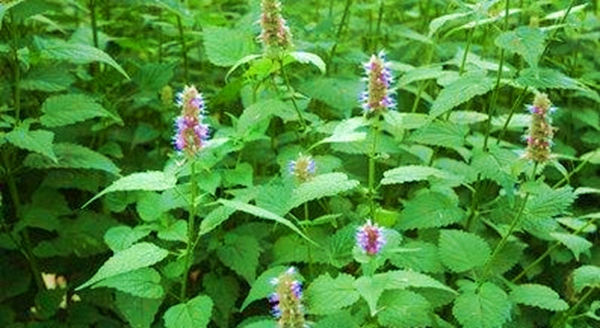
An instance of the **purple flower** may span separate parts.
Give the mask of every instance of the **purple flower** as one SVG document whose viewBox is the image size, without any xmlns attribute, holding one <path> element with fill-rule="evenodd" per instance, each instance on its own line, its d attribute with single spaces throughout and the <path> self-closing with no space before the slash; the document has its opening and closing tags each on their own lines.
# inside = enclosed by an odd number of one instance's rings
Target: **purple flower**
<svg viewBox="0 0 600 328">
<path fill-rule="evenodd" d="M 527 106 L 528 111 L 531 113 L 531 122 L 528 133 L 525 137 L 527 145 L 525 157 L 539 163 L 547 162 L 551 157 L 552 138 L 554 134 L 554 129 L 551 125 L 551 120 L 549 115 L 555 112 L 556 108 L 551 106 L 551 103 L 546 94 L 537 94 L 534 99 L 533 105 Z"/>
<path fill-rule="evenodd" d="M 358 246 L 368 254 L 370 255 L 374 255 L 378 254 L 386 242 L 383 232 L 384 229 L 372 224 L 369 219 L 363 226 L 359 227 L 358 231 L 356 235 L 356 239 Z"/>
<path fill-rule="evenodd" d="M 370 61 L 365 64 L 364 65 L 367 83 L 368 81 L 367 91 L 360 94 L 360 100 L 363 110 L 367 113 L 379 113 L 389 109 L 395 108 L 396 104 L 391 95 L 392 91 L 391 90 L 392 77 L 388 62 L 386 64 L 384 53 L 381 52 L 376 55 L 372 55 Z"/>
<path fill-rule="evenodd" d="M 259 22 L 261 27 L 260 39 L 263 44 L 265 53 L 269 56 L 276 57 L 283 51 L 289 50 L 292 46 L 291 33 L 286 23 L 281 14 L 281 2 L 277 0 L 262 0 L 261 4 L 262 14 Z"/>
<path fill-rule="evenodd" d="M 202 123 L 203 115 L 205 110 L 203 98 L 194 86 L 185 86 L 184 90 L 177 94 L 177 105 L 181 107 L 181 114 L 175 119 L 175 135 L 173 139 L 174 146 L 177 151 L 183 152 L 187 155 L 192 156 L 196 154 L 203 146 L 209 135 L 209 130 L 207 125 Z"/>
<path fill-rule="evenodd" d="M 296 274 L 295 268 L 291 267 L 275 279 L 274 277 L 271 282 L 275 288 L 275 292 L 269 296 L 269 300 L 272 305 L 272 314 L 279 319 L 278 322 L 280 327 L 305 327 L 304 311 L 301 303 L 302 295 L 302 287 L 300 282 L 294 278 Z"/>
<path fill-rule="evenodd" d="M 310 180 L 315 175 L 316 169 L 316 165 L 314 161 L 310 155 L 303 155 L 300 153 L 298 157 L 295 161 L 290 161 L 288 167 L 290 174 L 296 177 L 299 182 L 305 182 Z"/>
</svg>

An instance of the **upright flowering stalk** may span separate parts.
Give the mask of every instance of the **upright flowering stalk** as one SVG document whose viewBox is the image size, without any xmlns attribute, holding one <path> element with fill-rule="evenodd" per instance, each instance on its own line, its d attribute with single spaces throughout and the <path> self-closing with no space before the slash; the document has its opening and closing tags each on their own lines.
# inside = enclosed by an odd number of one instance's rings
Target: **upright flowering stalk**
<svg viewBox="0 0 600 328">
<path fill-rule="evenodd" d="M 305 182 L 311 180 L 315 174 L 316 170 L 316 165 L 313 159 L 310 155 L 303 155 L 300 153 L 298 157 L 295 161 L 289 161 L 289 170 L 290 174 L 296 177 L 299 182 Z"/>
<path fill-rule="evenodd" d="M 525 157 L 532 160 L 536 163 L 544 163 L 550 160 L 551 156 L 551 150 L 552 138 L 554 133 L 554 129 L 551 125 L 551 118 L 548 116 L 556 110 L 552 105 L 547 95 L 542 93 L 535 96 L 533 105 L 528 106 L 528 109 L 531 114 L 531 123 L 529 129 L 528 134 L 525 138 L 527 142 L 527 147 Z"/>
<path fill-rule="evenodd" d="M 386 239 L 383 235 L 383 228 L 377 226 L 377 224 L 373 224 L 369 219 L 365 224 L 358 229 L 356 236 L 356 240 L 359 247 L 365 252 L 369 255 L 373 256 L 378 254 L 386 243 Z"/>
<path fill-rule="evenodd" d="M 295 279 L 296 272 L 295 268 L 291 267 L 278 277 L 273 279 L 271 282 L 275 287 L 275 292 L 270 295 L 269 299 L 273 306 L 272 313 L 278 320 L 279 327 L 286 328 L 302 328 L 306 327 L 303 308 L 301 303 L 302 295 L 302 287 L 300 282 Z"/>
<path fill-rule="evenodd" d="M 184 153 L 189 156 L 195 155 L 204 145 L 204 143 L 208 137 L 208 126 L 202 123 L 204 111 L 204 102 L 202 96 L 194 86 L 185 86 L 183 91 L 177 94 L 177 105 L 181 107 L 181 114 L 176 119 L 175 123 L 176 127 L 176 131 L 173 142 L 176 150 Z"/>
<path fill-rule="evenodd" d="M 390 87 L 392 81 L 392 77 L 388 63 L 386 63 L 383 51 L 376 55 L 372 55 L 370 60 L 364 66 L 366 75 L 366 79 L 368 83 L 367 90 L 360 95 L 361 105 L 366 114 L 374 114 L 381 113 L 389 109 L 395 108 L 395 102 L 392 97 Z"/>
<path fill-rule="evenodd" d="M 284 19 L 281 14 L 281 2 L 277 0 L 262 0 L 261 5 L 262 12 L 260 21 L 261 31 L 260 38 L 263 44 L 265 53 L 267 56 L 274 57 L 278 57 L 281 52 L 288 50 L 292 47 L 292 38 L 291 33 Z"/>
</svg>

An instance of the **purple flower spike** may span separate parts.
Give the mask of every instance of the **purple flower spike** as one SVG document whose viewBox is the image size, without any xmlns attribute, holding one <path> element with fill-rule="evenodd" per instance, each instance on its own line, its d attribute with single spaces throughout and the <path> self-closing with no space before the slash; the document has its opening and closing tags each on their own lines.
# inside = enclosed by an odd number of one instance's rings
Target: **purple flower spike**
<svg viewBox="0 0 600 328">
<path fill-rule="evenodd" d="M 538 163 L 545 163 L 551 159 L 551 152 L 552 138 L 555 130 L 551 125 L 551 120 L 550 115 L 556 111 L 556 108 L 551 106 L 551 103 L 546 94 L 537 94 L 534 99 L 533 105 L 527 106 L 528 109 L 531 115 L 531 122 L 528 133 L 525 137 L 525 141 L 527 142 L 525 157 Z"/>
<path fill-rule="evenodd" d="M 292 38 L 291 33 L 284 19 L 281 14 L 281 2 L 277 0 L 262 0 L 261 5 L 262 12 L 260 20 L 261 32 L 260 39 L 263 43 L 265 54 L 271 57 L 278 57 L 283 52 L 289 50 L 292 46 Z"/>
<path fill-rule="evenodd" d="M 316 166 L 315 162 L 310 155 L 303 155 L 300 153 L 298 157 L 295 161 L 290 161 L 288 167 L 290 174 L 296 177 L 299 182 L 304 182 L 308 181 L 314 177 L 316 170 Z"/>
<path fill-rule="evenodd" d="M 369 219 L 364 225 L 359 228 L 356 237 L 357 243 L 360 248 L 370 255 L 375 255 L 379 253 L 386 242 L 385 238 L 383 235 L 383 228 L 378 227 L 377 224 L 373 225 Z"/>
<path fill-rule="evenodd" d="M 376 55 L 372 55 L 370 61 L 364 65 L 367 83 L 368 82 L 367 90 L 359 95 L 361 106 L 366 113 L 378 113 L 383 112 L 389 109 L 393 109 L 397 106 L 391 95 L 392 91 L 390 89 L 392 81 L 392 75 L 387 62 L 386 64 L 384 53 L 382 52 Z"/>
<path fill-rule="evenodd" d="M 209 135 L 209 131 L 208 126 L 202 123 L 204 111 L 205 111 L 203 98 L 194 86 L 185 86 L 184 90 L 177 94 L 177 105 L 181 107 L 181 114 L 175 119 L 175 135 L 173 139 L 174 146 L 177 151 L 182 152 L 189 156 L 195 155 L 203 146 Z"/>
<path fill-rule="evenodd" d="M 275 287 L 275 292 L 269 296 L 269 300 L 272 305 L 271 313 L 278 319 L 278 323 L 280 327 L 301 328 L 305 327 L 304 311 L 301 303 L 302 295 L 302 287 L 300 282 L 294 278 L 296 273 L 295 268 L 291 267 L 283 273 L 277 278 L 270 281 Z"/>
</svg>

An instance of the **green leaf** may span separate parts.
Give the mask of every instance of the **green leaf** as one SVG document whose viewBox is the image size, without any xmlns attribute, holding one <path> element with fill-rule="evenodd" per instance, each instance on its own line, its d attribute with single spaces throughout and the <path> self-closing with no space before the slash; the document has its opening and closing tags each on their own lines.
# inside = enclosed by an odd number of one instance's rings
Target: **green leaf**
<svg viewBox="0 0 600 328">
<path fill-rule="evenodd" d="M 318 142 L 317 144 L 328 143 L 341 143 L 361 141 L 366 139 L 367 134 L 364 132 L 356 132 L 355 130 L 366 125 L 367 123 L 363 117 L 357 117 L 345 120 L 336 125 L 331 136 L 324 139 Z"/>
<path fill-rule="evenodd" d="M 405 203 L 405 207 L 401 213 L 400 221 L 397 227 L 402 230 L 432 228 L 445 226 L 462 221 L 465 217 L 464 211 L 457 206 L 456 200 L 444 194 L 430 191 L 426 191 L 418 194 L 417 196 Z"/>
<path fill-rule="evenodd" d="M 204 218 L 200 224 L 200 228 L 199 233 L 200 236 L 204 235 L 208 233 L 216 228 L 229 218 L 235 211 L 235 209 L 227 206 L 219 206 L 213 210 Z"/>
<path fill-rule="evenodd" d="M 328 314 L 349 306 L 355 303 L 360 297 L 359 293 L 355 290 L 354 283 L 355 281 L 353 277 L 345 273 L 341 273 L 334 279 L 327 273 L 316 278 L 306 290 L 305 296 L 308 307 L 310 313 L 315 314 Z"/>
<path fill-rule="evenodd" d="M 380 301 L 381 309 L 377 316 L 378 321 L 381 326 L 400 328 L 425 327 L 431 326 L 431 304 L 422 296 L 414 292 L 406 290 L 399 290 L 397 291 L 389 291 L 383 294 Z"/>
<path fill-rule="evenodd" d="M 29 130 L 27 126 L 23 125 L 20 125 L 5 135 L 6 140 L 10 143 L 19 148 L 38 153 L 55 162 L 59 161 L 53 151 L 53 147 L 54 133 L 49 131 L 41 130 Z"/>
<path fill-rule="evenodd" d="M 409 84 L 415 81 L 418 81 L 432 79 L 436 79 L 441 77 L 445 74 L 441 65 L 436 65 L 432 66 L 419 67 L 413 68 L 404 73 L 398 80 L 398 86 L 401 87 Z"/>
<path fill-rule="evenodd" d="M 469 130 L 468 126 L 464 125 L 460 125 L 448 122 L 435 121 L 424 126 L 413 132 L 409 140 L 415 142 L 422 144 L 438 146 L 454 149 L 460 148 L 464 145 L 466 136 Z"/>
<path fill-rule="evenodd" d="M 404 244 L 403 247 L 408 250 L 415 250 L 410 252 L 394 253 L 389 255 L 390 262 L 395 266 L 419 272 L 431 272 L 433 273 L 442 272 L 444 268 L 439 257 L 439 254 L 437 246 L 431 243 L 420 241 L 411 241 Z"/>
<path fill-rule="evenodd" d="M 24 79 L 20 81 L 19 86 L 25 90 L 35 90 L 47 92 L 55 92 L 67 90 L 75 81 L 75 79 L 65 67 L 53 66 L 47 65 L 49 66 L 35 66 L 30 69 Z"/>
<path fill-rule="evenodd" d="M 485 72 L 476 72 L 468 72 L 452 83 L 446 86 L 439 94 L 433 103 L 429 114 L 433 117 L 437 117 L 445 113 L 455 107 L 477 96 L 485 94 L 493 88 L 494 84 L 494 80 L 486 76 Z"/>
<path fill-rule="evenodd" d="M 394 168 L 383 173 L 384 178 L 381 180 L 381 184 L 392 184 L 416 181 L 428 180 L 430 177 L 434 177 L 442 179 L 450 179 L 455 180 L 460 178 L 452 175 L 442 170 L 433 167 L 412 165 Z"/>
<path fill-rule="evenodd" d="M 322 77 L 315 77 L 317 78 L 308 79 L 301 84 L 300 83 L 299 89 L 302 93 L 312 98 L 319 100 L 335 109 L 337 109 L 343 112 L 349 112 L 358 105 L 357 96 L 361 91 L 363 87 L 361 83 L 355 79 L 342 79 Z"/>
<path fill-rule="evenodd" d="M 222 273 L 208 272 L 203 275 L 202 282 L 205 292 L 213 300 L 215 307 L 215 313 L 212 320 L 220 327 L 228 327 L 233 326 L 229 323 L 233 320 L 233 313 L 238 312 L 237 302 L 240 295 L 240 283 L 236 276 L 228 275 L 223 275 Z"/>
<path fill-rule="evenodd" d="M 537 67 L 540 58 L 545 48 L 545 33 L 539 28 L 525 26 L 521 26 L 512 31 L 501 33 L 495 40 L 495 44 L 499 47 L 511 53 L 516 53 L 522 56 L 529 65 L 531 67 Z"/>
<path fill-rule="evenodd" d="M 87 120 L 96 117 L 108 117 L 113 115 L 107 111 L 91 97 L 81 94 L 66 94 L 64 95 L 57 95 L 49 97 L 42 105 L 41 110 L 44 114 L 40 118 L 40 122 L 47 127 L 55 127 L 67 125 Z"/>
<path fill-rule="evenodd" d="M 510 318 L 511 305 L 505 292 L 493 283 L 487 282 L 482 284 L 478 290 L 470 290 L 463 293 L 456 300 L 453 309 L 453 313 L 461 325 L 466 328 L 491 328 L 502 327 Z"/>
<path fill-rule="evenodd" d="M 453 294 L 457 294 L 454 290 L 429 276 L 428 275 L 416 272 L 404 270 L 399 270 L 395 271 L 388 271 L 388 272 L 376 275 L 385 281 L 385 289 L 404 289 L 408 287 L 425 288 L 431 288 L 445 291 Z"/>
<path fill-rule="evenodd" d="M 391 126 L 390 132 L 392 133 L 405 130 L 417 129 L 422 127 L 428 123 L 428 115 L 419 113 L 402 113 L 395 111 L 386 111 L 383 115 L 385 122 Z"/>
<path fill-rule="evenodd" d="M 207 327 L 212 314 L 213 302 L 210 297 L 203 295 L 199 295 L 190 300 L 185 303 L 178 304 L 171 307 L 166 311 L 163 317 L 164 319 L 166 328 L 198 328 Z"/>
<path fill-rule="evenodd" d="M 158 230 L 157 237 L 164 240 L 171 241 L 178 241 L 186 243 L 188 242 L 188 225 L 186 221 L 180 219 L 165 226 L 161 225 Z"/>
<path fill-rule="evenodd" d="M 382 276 L 375 275 L 371 277 L 367 276 L 363 276 L 358 278 L 354 283 L 355 289 L 360 295 L 368 304 L 371 316 L 375 316 L 377 312 L 377 303 L 379 298 L 385 289 L 386 279 L 382 279 Z"/>
<path fill-rule="evenodd" d="M 440 234 L 439 245 L 440 257 L 443 263 L 451 270 L 455 272 L 462 272 L 467 271 L 473 268 L 483 266 L 489 258 L 491 251 L 489 245 L 479 236 L 466 232 L 458 230 L 442 230 Z"/>
<path fill-rule="evenodd" d="M 511 190 L 518 179 L 512 175 L 510 169 L 510 163 L 513 159 L 517 159 L 515 154 L 509 151 L 501 150 L 496 147 L 490 147 L 489 152 L 485 152 L 478 150 L 474 151 L 471 166 L 479 172 L 483 177 L 495 181 L 506 190 Z"/>
<path fill-rule="evenodd" d="M 318 175 L 309 181 L 303 183 L 293 190 L 292 196 L 289 202 L 289 208 L 292 209 L 309 201 L 325 197 L 338 195 L 343 192 L 351 190 L 357 187 L 360 183 L 356 180 L 348 180 L 348 176 L 346 174 L 338 172 L 330 173 Z"/>
<path fill-rule="evenodd" d="M 596 92 L 590 89 L 582 83 L 556 70 L 548 68 L 528 68 L 521 71 L 519 76 L 516 80 L 520 85 L 541 89 L 565 89 L 578 90 L 583 92 L 583 94 L 596 101 L 600 101 L 600 98 Z"/>
<path fill-rule="evenodd" d="M 114 288 L 122 292 L 130 294 L 137 297 L 148 298 L 162 298 L 164 295 L 164 290 L 160 283 L 161 278 L 159 272 L 152 268 L 145 267 L 137 270 L 127 272 L 114 276 L 112 276 L 100 281 L 92 286 L 92 288 L 105 287 Z"/>
<path fill-rule="evenodd" d="M 226 206 L 261 218 L 275 221 L 286 226 L 311 243 L 316 245 L 317 244 L 313 241 L 301 231 L 292 223 L 288 220 L 282 217 L 271 212 L 256 206 L 249 204 L 243 203 L 238 201 L 232 200 L 219 199 L 218 202 Z"/>
<path fill-rule="evenodd" d="M 252 236 L 246 236 L 230 233 L 225 236 L 224 244 L 217 249 L 217 255 L 223 264 L 230 268 L 235 272 L 243 277 L 250 284 L 255 281 L 256 271 L 261 250 L 258 240 Z"/>
<path fill-rule="evenodd" d="M 317 55 L 312 53 L 297 51 L 295 52 L 291 52 L 287 54 L 292 57 L 295 60 L 300 63 L 307 64 L 311 64 L 318 68 L 321 72 L 323 74 L 325 74 L 326 70 L 326 65 L 324 61 Z"/>
<path fill-rule="evenodd" d="M 578 268 L 573 271 L 573 285 L 576 292 L 580 293 L 585 287 L 600 288 L 600 267 L 596 266 L 589 265 L 585 265 Z"/>
<path fill-rule="evenodd" d="M 271 280 L 277 277 L 288 269 L 288 267 L 281 266 L 277 266 L 271 268 L 264 272 L 251 284 L 251 288 L 249 292 L 240 309 L 242 311 L 251 303 L 257 300 L 265 298 L 273 292 L 273 285 L 271 284 Z"/>
<path fill-rule="evenodd" d="M 529 198 L 528 202 L 526 203 L 524 212 L 532 219 L 543 219 L 550 218 L 557 215 L 565 213 L 566 209 L 573 203 L 576 197 L 572 188 L 568 186 L 554 190 L 544 184 L 539 186 L 535 186 L 535 195 Z"/>
<path fill-rule="evenodd" d="M 144 242 L 136 244 L 125 250 L 117 252 L 102 265 L 95 275 L 83 284 L 76 288 L 76 290 L 81 290 L 105 279 L 142 268 L 148 267 L 163 260 L 168 255 L 168 251 L 150 243 Z"/>
<path fill-rule="evenodd" d="M 125 191 L 140 190 L 155 191 L 166 190 L 175 187 L 177 181 L 175 176 L 159 171 L 147 171 L 149 172 L 134 173 L 124 177 L 116 181 L 96 195 L 81 207 L 85 207 L 98 198 L 108 193 L 119 191 Z"/>
<path fill-rule="evenodd" d="M 203 43 L 205 51 L 209 61 L 216 66 L 226 67 L 235 65 L 238 61 L 246 56 L 251 55 L 255 48 L 252 34 L 245 30 L 238 30 L 219 27 L 207 26 L 203 28 Z"/>
<path fill-rule="evenodd" d="M 554 238 L 569 249 L 573 254 L 577 261 L 579 261 L 579 255 L 584 252 L 588 251 L 593 245 L 591 242 L 582 237 L 567 233 L 553 232 L 549 235 Z"/>
<path fill-rule="evenodd" d="M 283 117 L 297 117 L 297 115 L 293 108 L 288 104 L 278 99 L 270 99 L 259 101 L 244 109 L 244 110 L 237 122 L 237 133 L 241 136 L 247 136 L 251 132 L 255 130 L 260 126 L 259 123 L 266 122 L 274 116 Z"/>
<path fill-rule="evenodd" d="M 123 315 L 132 328 L 150 328 L 155 318 L 155 316 L 163 300 L 161 299 L 142 298 L 133 296 L 131 294 L 120 292 L 115 292 L 115 305 Z"/>
<path fill-rule="evenodd" d="M 36 38 L 35 40 L 38 47 L 41 51 L 43 58 L 62 60 L 77 64 L 86 64 L 94 62 L 101 62 L 111 66 L 128 79 L 131 79 L 121 66 L 111 57 L 100 49 L 87 45 L 79 43 L 69 43 L 65 41 L 57 39 L 48 39 Z"/>
<path fill-rule="evenodd" d="M 564 311 L 568 309 L 569 305 L 559 297 L 558 293 L 546 286 L 537 284 L 524 284 L 514 287 L 509 296 L 512 302 L 533 306 L 552 311 Z"/>
<path fill-rule="evenodd" d="M 151 230 L 149 229 L 133 229 L 129 226 L 119 225 L 121 226 L 112 227 L 105 233 L 104 238 L 105 243 L 107 244 L 112 251 L 116 252 L 124 250 L 128 248 L 136 242 L 150 234 Z"/>
<path fill-rule="evenodd" d="M 26 166 L 39 169 L 69 168 L 78 169 L 91 169 L 103 171 L 116 175 L 120 172 L 120 168 L 115 165 L 110 159 L 103 155 L 86 147 L 75 144 L 67 143 L 57 143 L 52 147 L 58 161 L 53 162 L 36 154 L 31 154 L 26 158 L 24 162 Z"/>
</svg>

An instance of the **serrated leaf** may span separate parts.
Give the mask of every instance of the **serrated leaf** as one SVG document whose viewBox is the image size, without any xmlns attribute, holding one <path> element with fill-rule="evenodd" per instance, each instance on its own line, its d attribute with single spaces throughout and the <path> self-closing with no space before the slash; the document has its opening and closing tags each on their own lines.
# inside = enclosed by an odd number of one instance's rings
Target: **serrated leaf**
<svg viewBox="0 0 600 328">
<path fill-rule="evenodd" d="M 300 84 L 299 89 L 305 95 L 323 102 L 333 108 L 338 109 L 344 112 L 348 112 L 357 106 L 357 95 L 362 91 L 362 84 L 358 80 L 341 79 L 322 77 L 315 78 L 309 79 Z"/>
<path fill-rule="evenodd" d="M 234 65 L 241 59 L 251 54 L 255 48 L 252 35 L 245 31 L 218 27 L 208 26 L 203 28 L 203 43 L 206 54 L 210 62 L 215 65 L 225 67 Z M 226 43 L 222 41 L 227 40 Z"/>
<path fill-rule="evenodd" d="M 53 92 L 62 91 L 68 89 L 71 84 L 75 82 L 75 78 L 71 75 L 69 71 L 64 69 L 64 67 L 48 66 L 33 66 L 27 73 L 23 80 L 20 81 L 19 86 L 25 90 L 35 90 L 47 92 Z"/>
<path fill-rule="evenodd" d="M 274 116 L 283 117 L 297 117 L 295 110 L 289 104 L 277 99 L 269 99 L 261 101 L 255 103 L 245 109 L 239 118 L 237 124 L 237 133 L 241 136 L 246 136 L 260 125 L 258 123 L 267 122 Z"/>
<path fill-rule="evenodd" d="M 428 38 L 430 38 L 444 25 L 448 22 L 454 21 L 473 14 L 474 13 L 469 11 L 469 12 L 458 13 L 454 13 L 441 16 L 436 18 L 431 21 L 429 25 L 429 29 Z"/>
<path fill-rule="evenodd" d="M 366 139 L 367 134 L 364 132 L 356 132 L 355 130 L 366 125 L 368 123 L 361 117 L 357 117 L 342 121 L 336 126 L 331 136 L 324 139 L 318 142 L 317 144 L 328 143 L 341 143 L 361 141 Z"/>
<path fill-rule="evenodd" d="M 254 236 L 245 236 L 233 234 L 229 234 L 225 236 L 224 244 L 217 249 L 217 255 L 223 264 L 230 268 L 235 272 L 245 278 L 250 285 L 255 280 L 256 270 L 258 266 L 258 261 L 261 251 L 262 251 L 258 241 Z"/>
<path fill-rule="evenodd" d="M 558 293 L 546 286 L 537 284 L 525 284 L 514 287 L 509 296 L 512 302 L 533 306 L 552 311 L 564 311 L 568 309 L 569 305 L 559 297 Z"/>
<path fill-rule="evenodd" d="M 577 261 L 579 261 L 579 255 L 584 252 L 588 251 L 593 245 L 591 242 L 582 237 L 575 235 L 567 233 L 553 232 L 549 235 L 554 238 L 569 249 L 573 254 Z"/>
<path fill-rule="evenodd" d="M 314 178 L 301 184 L 293 190 L 291 198 L 289 202 L 289 209 L 292 209 L 309 201 L 325 197 L 338 195 L 343 192 L 351 190 L 357 187 L 360 183 L 356 180 L 349 180 L 346 174 L 338 172 L 316 175 Z"/>
<path fill-rule="evenodd" d="M 167 174 L 161 171 L 147 171 L 149 172 L 134 173 L 124 177 L 114 182 L 108 187 L 103 190 L 83 205 L 82 207 L 85 207 L 98 198 L 108 193 L 119 191 L 144 190 L 151 191 L 157 191 L 166 190 L 175 187 L 177 181 L 175 175 Z"/>
<path fill-rule="evenodd" d="M 5 135 L 6 140 L 10 143 L 19 148 L 38 153 L 55 162 L 59 161 L 58 160 L 53 150 L 54 133 L 49 131 L 41 130 L 30 130 L 24 125 L 16 127 L 16 128 Z"/>
<path fill-rule="evenodd" d="M 367 276 L 363 276 L 358 278 L 354 283 L 355 289 L 360 295 L 368 304 L 371 316 L 374 316 L 377 312 L 377 302 L 379 298 L 385 289 L 386 279 L 381 279 L 381 276 L 376 275 L 371 277 Z"/>
<path fill-rule="evenodd" d="M 457 294 L 454 290 L 431 277 L 425 274 L 404 270 L 398 270 L 396 271 L 388 271 L 388 272 L 376 275 L 385 282 L 385 289 L 404 289 L 408 287 L 425 288 L 431 288 L 445 291 L 453 294 Z"/>
<path fill-rule="evenodd" d="M 526 203 L 524 212 L 532 219 L 546 219 L 564 213 L 569 206 L 573 203 L 576 197 L 572 188 L 568 186 L 559 189 L 553 190 L 544 185 L 536 193 L 534 196 L 530 197 L 529 201 Z"/>
<path fill-rule="evenodd" d="M 520 85 L 541 89 L 569 89 L 582 91 L 583 94 L 596 101 L 600 101 L 600 98 L 596 92 L 590 89 L 580 82 L 556 70 L 548 68 L 528 68 L 521 71 L 519 76 L 516 80 Z"/>
<path fill-rule="evenodd" d="M 417 143 L 429 145 L 440 146 L 455 149 L 463 146 L 465 142 L 465 138 L 469 130 L 468 126 L 455 124 L 448 122 L 435 121 L 424 126 L 413 132 L 409 140 Z"/>
<path fill-rule="evenodd" d="M 431 243 L 420 241 L 411 241 L 404 244 L 403 247 L 408 250 L 413 250 L 415 251 L 400 253 L 393 253 L 388 256 L 392 264 L 397 267 L 412 270 L 418 272 L 431 272 L 433 273 L 442 272 L 444 268 L 439 257 L 439 254 L 437 246 Z"/>
<path fill-rule="evenodd" d="M 488 178 L 495 181 L 506 190 L 511 190 L 517 181 L 517 178 L 511 174 L 510 167 L 510 162 L 518 157 L 512 153 L 498 149 L 495 147 L 490 147 L 489 152 L 485 152 L 477 150 L 473 152 L 473 158 L 471 164 L 472 167 L 485 178 Z"/>
<path fill-rule="evenodd" d="M 439 245 L 440 258 L 445 265 L 451 270 L 455 272 L 462 272 L 467 271 L 473 268 L 483 266 L 489 258 L 491 251 L 489 245 L 479 236 L 466 232 L 458 230 L 442 230 L 440 234 Z"/>
<path fill-rule="evenodd" d="M 305 296 L 308 307 L 310 313 L 315 314 L 328 314 L 349 306 L 355 303 L 360 297 L 354 286 L 355 281 L 353 277 L 345 273 L 341 273 L 334 279 L 327 273 L 316 278 L 306 290 Z"/>
<path fill-rule="evenodd" d="M 212 314 L 213 302 L 210 297 L 203 295 L 199 295 L 190 300 L 185 303 L 178 304 L 171 307 L 166 311 L 163 317 L 165 322 L 165 327 L 170 328 L 200 328 L 207 327 Z"/>
<path fill-rule="evenodd" d="M 250 290 L 240 309 L 242 311 L 251 303 L 257 300 L 265 298 L 273 292 L 273 286 L 271 283 L 271 279 L 278 277 L 281 273 L 285 272 L 288 268 L 283 266 L 277 266 L 272 268 L 271 268 L 264 272 L 253 282 Z"/>
<path fill-rule="evenodd" d="M 87 120 L 96 117 L 108 117 L 113 115 L 107 111 L 91 97 L 81 94 L 67 94 L 63 95 L 50 96 L 42 105 L 41 109 L 44 114 L 40 118 L 40 122 L 47 127 L 55 127 L 67 125 Z"/>
<path fill-rule="evenodd" d="M 130 294 L 137 297 L 148 298 L 162 298 L 164 295 L 164 290 L 160 283 L 161 278 L 159 273 L 155 269 L 146 267 L 136 270 L 127 272 L 104 279 L 93 285 L 92 288 L 105 287 L 114 288 L 122 292 Z"/>
<path fill-rule="evenodd" d="M 587 287 L 600 288 L 600 267 L 591 265 L 586 265 L 578 268 L 573 271 L 573 285 L 576 292 L 580 293 L 583 289 Z"/>
<path fill-rule="evenodd" d="M 545 47 L 545 33 L 539 28 L 524 26 L 518 26 L 515 30 L 501 33 L 495 40 L 495 44 L 499 47 L 512 53 L 516 53 L 522 56 L 529 65 L 531 67 L 537 67 L 540 57 L 544 51 Z"/>
<path fill-rule="evenodd" d="M 186 221 L 180 219 L 172 223 L 167 226 L 161 226 L 158 230 L 157 237 L 164 240 L 173 241 L 178 241 L 186 243 L 188 242 L 188 225 Z"/>
<path fill-rule="evenodd" d="M 326 65 L 324 61 L 317 55 L 312 53 L 297 51 L 293 52 L 291 52 L 287 55 L 289 55 L 295 60 L 300 63 L 307 64 L 311 64 L 318 68 L 321 72 L 323 75 L 326 71 Z"/>
<path fill-rule="evenodd" d="M 386 111 L 383 115 L 385 122 L 391 126 L 390 132 L 395 133 L 393 132 L 399 131 L 415 129 L 422 127 L 428 123 L 428 115 L 419 113 L 402 113 L 395 111 Z"/>
<path fill-rule="evenodd" d="M 382 326 L 400 328 L 425 327 L 431 326 L 431 304 L 422 296 L 414 292 L 406 290 L 400 290 L 396 291 L 390 291 L 383 294 L 380 301 L 381 306 L 381 310 L 377 315 L 378 322 Z"/>
<path fill-rule="evenodd" d="M 219 206 L 208 214 L 202 221 L 200 225 L 199 235 L 201 236 L 208 233 L 216 228 L 229 218 L 235 211 L 235 209 L 230 207 L 224 206 Z"/>
<path fill-rule="evenodd" d="M 221 327 L 231 327 L 230 321 L 233 319 L 233 313 L 238 311 L 236 304 L 240 295 L 240 282 L 236 277 L 214 272 L 207 272 L 202 279 L 202 285 L 206 293 L 210 296 L 214 303 L 215 307 L 215 314 L 213 317 L 213 322 L 215 322 Z"/>
<path fill-rule="evenodd" d="M 154 320 L 156 314 L 162 302 L 162 299 L 156 299 L 135 297 L 130 294 L 121 292 L 115 292 L 115 304 L 118 309 L 126 319 L 132 328 L 150 328 Z"/>
<path fill-rule="evenodd" d="M 76 288 L 76 290 L 81 290 L 105 279 L 142 268 L 148 267 L 163 260 L 169 253 L 168 251 L 150 243 L 144 242 L 136 244 L 125 250 L 117 252 L 102 265 L 95 275 L 83 284 Z"/>
<path fill-rule="evenodd" d="M 460 179 L 459 177 L 452 175 L 442 170 L 433 167 L 412 165 L 394 168 L 384 172 L 381 182 L 382 185 L 426 180 L 431 177 L 434 177 L 442 179 L 450 179 L 455 180 Z"/>
<path fill-rule="evenodd" d="M 316 245 L 317 244 L 313 241 L 301 231 L 292 223 L 288 220 L 282 217 L 262 208 L 249 204 L 240 202 L 235 200 L 231 200 L 219 199 L 218 202 L 226 206 L 261 218 L 270 220 L 275 221 L 286 226 L 305 239 L 311 243 Z"/>
<path fill-rule="evenodd" d="M 453 314 L 462 325 L 466 328 L 489 328 L 502 327 L 510 318 L 510 313 L 511 305 L 505 292 L 493 283 L 486 282 L 477 290 L 467 291 L 459 296 L 456 300 L 453 309 Z"/>
<path fill-rule="evenodd" d="M 149 229 L 132 229 L 132 227 L 120 225 L 122 226 L 111 227 L 104 235 L 104 241 L 109 247 L 112 251 L 116 252 L 127 249 L 136 242 L 150 234 L 151 230 Z"/>
<path fill-rule="evenodd" d="M 455 107 L 477 96 L 482 95 L 490 91 L 494 85 L 494 80 L 486 76 L 485 72 L 468 72 L 452 83 L 446 86 L 439 94 L 433 103 L 429 114 L 433 117 L 437 117 L 445 113 Z"/>
<path fill-rule="evenodd" d="M 405 207 L 401 213 L 400 220 L 397 227 L 402 230 L 431 228 L 438 227 L 442 227 L 462 221 L 465 216 L 464 211 L 458 207 L 456 201 L 446 195 L 440 193 L 428 191 L 418 194 L 416 197 L 405 203 Z"/>
<path fill-rule="evenodd" d="M 443 69 L 441 65 L 436 65 L 432 66 L 418 67 L 410 69 L 406 72 L 399 78 L 398 83 L 399 87 L 407 85 L 415 81 L 418 81 L 430 79 L 436 79 L 440 77 L 444 74 Z"/>
<path fill-rule="evenodd" d="M 87 45 L 79 43 L 71 43 L 57 39 L 48 39 L 36 38 L 37 45 L 42 51 L 42 57 L 51 59 L 62 60 L 77 64 L 86 64 L 94 62 L 101 62 L 111 66 L 128 79 L 131 79 L 121 66 L 111 57 L 100 49 Z"/>
<path fill-rule="evenodd" d="M 107 157 L 95 151 L 80 145 L 67 143 L 58 143 L 53 146 L 53 151 L 58 161 L 53 162 L 36 154 L 31 154 L 26 158 L 24 162 L 26 166 L 41 169 L 66 168 L 83 169 L 91 169 L 104 171 L 115 175 L 119 173 L 120 169 Z"/>
</svg>

